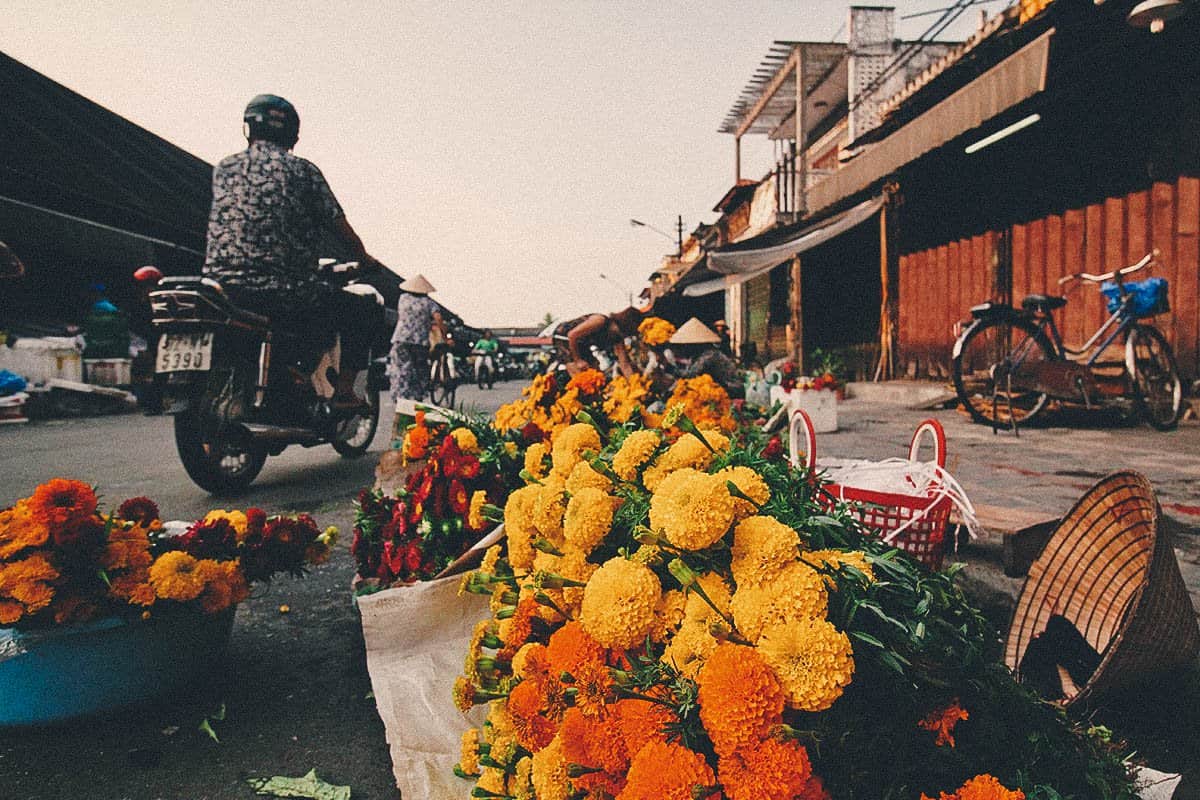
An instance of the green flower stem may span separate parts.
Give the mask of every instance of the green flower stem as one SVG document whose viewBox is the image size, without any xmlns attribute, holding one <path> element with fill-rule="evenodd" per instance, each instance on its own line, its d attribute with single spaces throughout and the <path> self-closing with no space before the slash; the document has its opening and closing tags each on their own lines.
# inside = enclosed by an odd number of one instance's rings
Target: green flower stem
<svg viewBox="0 0 1200 800">
<path fill-rule="evenodd" d="M 533 548 L 541 552 L 560 557 L 564 554 L 557 547 L 551 541 L 541 536 L 537 536 L 532 541 Z"/>
<path fill-rule="evenodd" d="M 751 504 L 757 511 L 761 512 L 763 507 L 752 498 L 747 495 L 731 480 L 726 480 L 726 486 L 730 494 L 735 497 Z"/>
</svg>

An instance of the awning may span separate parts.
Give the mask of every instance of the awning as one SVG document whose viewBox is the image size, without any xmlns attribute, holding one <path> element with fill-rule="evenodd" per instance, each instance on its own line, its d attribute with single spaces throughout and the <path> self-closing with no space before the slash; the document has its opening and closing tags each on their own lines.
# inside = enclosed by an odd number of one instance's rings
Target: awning
<svg viewBox="0 0 1200 800">
<path fill-rule="evenodd" d="M 724 276 L 689 285 L 683 291 L 684 296 L 697 297 L 724 290 L 766 273 L 776 266 L 799 254 L 825 243 L 871 218 L 882 206 L 885 198 L 878 196 L 820 222 L 790 233 L 780 242 L 776 231 L 762 236 L 712 251 L 707 256 L 709 269 Z"/>
<path fill-rule="evenodd" d="M 1010 108 L 1045 91 L 1050 40 L 1055 31 L 1051 29 L 898 130 L 809 189 L 806 196 L 810 210 L 820 210 L 869 187 L 874 183 L 923 155 L 976 128 Z"/>
</svg>

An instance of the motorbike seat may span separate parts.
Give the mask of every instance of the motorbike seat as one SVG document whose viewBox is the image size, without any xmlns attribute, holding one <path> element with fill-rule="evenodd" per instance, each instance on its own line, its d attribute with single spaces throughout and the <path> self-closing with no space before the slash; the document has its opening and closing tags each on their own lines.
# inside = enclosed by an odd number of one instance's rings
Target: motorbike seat
<svg viewBox="0 0 1200 800">
<path fill-rule="evenodd" d="M 1022 307 L 1028 311 L 1038 311 L 1047 313 L 1066 305 L 1067 301 L 1065 297 L 1058 297 L 1041 294 L 1030 294 L 1025 296 L 1022 302 Z"/>
<path fill-rule="evenodd" d="M 161 279 L 156 290 L 151 297 L 176 296 L 190 294 L 197 295 L 205 301 L 207 305 L 235 320 L 254 327 L 269 327 L 270 321 L 266 316 L 240 308 L 233 303 L 225 293 L 219 282 L 211 278 L 196 276 L 174 276 Z"/>
</svg>

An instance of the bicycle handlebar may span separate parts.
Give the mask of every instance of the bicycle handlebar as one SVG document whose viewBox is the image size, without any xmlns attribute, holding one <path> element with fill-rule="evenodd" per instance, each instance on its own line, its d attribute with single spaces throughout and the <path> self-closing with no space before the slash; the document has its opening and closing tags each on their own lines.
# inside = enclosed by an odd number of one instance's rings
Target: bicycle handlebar
<svg viewBox="0 0 1200 800">
<path fill-rule="evenodd" d="M 1094 283 L 1117 279 L 1119 282 L 1120 276 L 1131 274 L 1144 268 L 1156 260 L 1161 254 L 1160 249 L 1156 248 L 1134 264 L 1124 268 L 1103 274 L 1078 273 L 1062 277 L 1057 282 L 1060 286 L 1074 280 L 1083 280 Z"/>
</svg>

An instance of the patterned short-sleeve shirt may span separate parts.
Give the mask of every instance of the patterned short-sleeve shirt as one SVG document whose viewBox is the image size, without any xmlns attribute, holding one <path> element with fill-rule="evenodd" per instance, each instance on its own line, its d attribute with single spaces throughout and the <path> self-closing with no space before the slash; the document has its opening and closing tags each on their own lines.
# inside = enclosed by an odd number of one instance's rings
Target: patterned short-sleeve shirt
<svg viewBox="0 0 1200 800">
<path fill-rule="evenodd" d="M 204 273 L 228 284 L 249 288 L 289 289 L 315 282 L 318 249 L 328 229 L 344 212 L 317 166 L 279 145 L 258 140 L 242 151 L 223 159 L 214 170 L 212 206 L 209 219 Z"/>
</svg>

